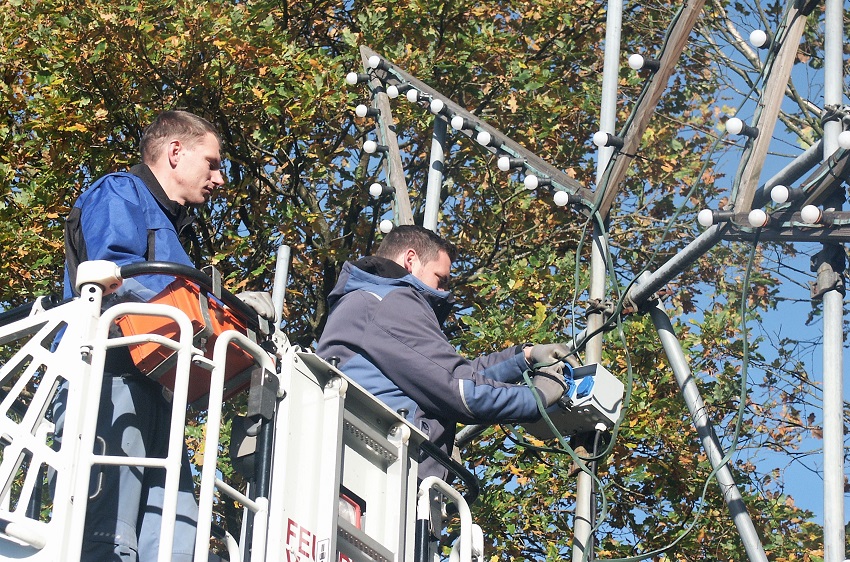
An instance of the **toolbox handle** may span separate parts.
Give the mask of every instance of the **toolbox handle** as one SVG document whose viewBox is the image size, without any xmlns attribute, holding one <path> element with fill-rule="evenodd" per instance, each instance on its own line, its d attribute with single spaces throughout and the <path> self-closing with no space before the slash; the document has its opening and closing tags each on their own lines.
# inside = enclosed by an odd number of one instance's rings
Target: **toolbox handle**
<svg viewBox="0 0 850 562">
<path fill-rule="evenodd" d="M 268 322 L 260 322 L 259 316 L 253 309 L 227 290 L 221 289 L 216 295 L 214 281 L 210 276 L 195 268 L 178 263 L 159 261 L 148 261 L 125 265 L 118 268 L 119 276 L 123 279 L 144 275 L 162 274 L 177 277 L 195 282 L 202 290 L 211 294 L 220 300 L 225 305 L 233 311 L 242 319 L 246 320 L 248 327 L 265 334 L 271 333 L 271 328 Z"/>
</svg>

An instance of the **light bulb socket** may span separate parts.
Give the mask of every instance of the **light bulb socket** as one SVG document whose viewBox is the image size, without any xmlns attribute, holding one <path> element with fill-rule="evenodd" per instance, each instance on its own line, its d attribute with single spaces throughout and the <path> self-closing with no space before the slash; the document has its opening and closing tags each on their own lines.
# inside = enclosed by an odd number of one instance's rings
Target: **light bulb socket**
<svg viewBox="0 0 850 562">
<path fill-rule="evenodd" d="M 494 137 L 487 131 L 482 130 L 478 132 L 476 136 L 476 140 L 480 145 L 485 146 L 493 146 L 495 142 Z"/>
<path fill-rule="evenodd" d="M 450 119 L 450 124 L 454 130 L 470 130 L 474 128 L 474 123 L 470 120 L 460 115 L 455 115 Z"/>
<path fill-rule="evenodd" d="M 552 179 L 545 177 L 540 177 L 534 174 L 529 174 L 525 176 L 523 181 L 524 185 L 529 191 L 542 187 L 551 186 L 552 184 Z"/>
<path fill-rule="evenodd" d="M 726 129 L 730 134 L 746 136 L 746 137 L 754 139 L 759 136 L 759 131 L 757 127 L 753 127 L 745 123 L 740 119 L 736 117 L 731 117 L 726 122 Z"/>
<path fill-rule="evenodd" d="M 371 154 L 384 154 L 388 153 L 389 149 L 386 145 L 382 145 L 372 140 L 368 140 L 363 143 L 363 149 L 366 153 Z"/>
<path fill-rule="evenodd" d="M 579 198 L 576 196 L 566 191 L 561 190 L 557 190 L 554 194 L 554 203 L 558 206 L 565 206 L 579 202 Z"/>
<path fill-rule="evenodd" d="M 629 66 L 634 70 L 638 70 L 645 69 L 651 72 L 657 72 L 660 68 L 660 61 L 655 59 L 647 58 L 639 54 L 634 54 L 629 57 L 628 62 Z"/>
<path fill-rule="evenodd" d="M 772 201 L 777 204 L 783 204 L 790 201 L 794 201 L 800 199 L 804 194 L 803 190 L 796 188 L 792 188 L 782 185 L 776 185 L 771 188 L 770 195 Z"/>
<path fill-rule="evenodd" d="M 441 114 L 445 109 L 447 107 L 444 101 L 438 98 L 435 98 L 430 101 L 429 110 L 432 114 L 437 115 Z"/>
<path fill-rule="evenodd" d="M 392 99 L 396 99 L 399 95 L 404 94 L 413 88 L 412 84 L 406 83 L 402 83 L 398 84 L 392 84 L 386 87 L 386 91 L 387 95 Z"/>
<path fill-rule="evenodd" d="M 731 221 L 734 217 L 734 211 L 728 211 L 709 209 L 702 209 L 698 215 L 698 221 L 702 226 L 707 227 L 717 224 Z"/>
<path fill-rule="evenodd" d="M 599 131 L 593 134 L 593 143 L 600 148 L 607 147 L 622 148 L 624 145 L 624 139 L 613 134 L 601 131 Z"/>
<path fill-rule="evenodd" d="M 360 118 L 371 117 L 376 117 L 380 116 L 380 110 L 376 108 L 367 106 L 364 104 L 359 104 L 355 109 L 355 115 Z"/>
<path fill-rule="evenodd" d="M 525 160 L 521 158 L 514 158 L 506 155 L 504 156 L 500 156 L 497 161 L 497 166 L 500 170 L 506 172 L 518 168 L 523 167 L 525 163 Z"/>
<path fill-rule="evenodd" d="M 346 75 L 346 82 L 350 85 L 355 85 L 367 82 L 371 80 L 371 76 L 369 74 L 361 73 L 351 72 Z"/>
<path fill-rule="evenodd" d="M 389 65 L 384 59 L 377 55 L 373 55 L 367 60 L 367 64 L 369 68 L 387 70 L 389 67 Z"/>
<path fill-rule="evenodd" d="M 385 185 L 377 182 L 370 184 L 369 191 L 370 195 L 375 199 L 379 199 L 385 196 L 395 193 L 394 187 L 390 185 Z"/>
</svg>

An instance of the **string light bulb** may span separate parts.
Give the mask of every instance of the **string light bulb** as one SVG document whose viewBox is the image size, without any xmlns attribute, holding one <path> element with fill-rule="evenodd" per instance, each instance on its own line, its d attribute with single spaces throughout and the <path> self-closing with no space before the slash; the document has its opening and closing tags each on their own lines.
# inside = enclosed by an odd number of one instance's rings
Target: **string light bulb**
<svg viewBox="0 0 850 562">
<path fill-rule="evenodd" d="M 368 116 L 375 117 L 380 115 L 380 111 L 376 108 L 369 107 L 364 104 L 358 104 L 355 109 L 355 115 L 360 118 L 363 118 Z"/>
<path fill-rule="evenodd" d="M 562 207 L 568 205 L 570 202 L 571 198 L 569 193 L 563 190 L 559 190 L 554 193 L 554 203 L 558 206 Z"/>
<path fill-rule="evenodd" d="M 368 74 L 364 74 L 353 72 L 351 72 L 346 75 L 345 81 L 350 85 L 355 85 L 366 82 L 370 80 L 370 76 Z"/>
<path fill-rule="evenodd" d="M 629 67 L 636 71 L 645 68 L 653 72 L 657 71 L 660 67 L 660 61 L 652 59 L 648 59 L 639 54 L 635 53 L 628 57 L 628 63 Z"/>
<path fill-rule="evenodd" d="M 601 148 L 606 147 L 611 147 L 622 148 L 624 145 L 624 140 L 608 132 L 598 131 L 593 134 L 592 141 L 596 146 Z"/>
<path fill-rule="evenodd" d="M 757 48 L 763 48 L 769 45 L 769 40 L 768 36 L 766 32 L 760 29 L 756 29 L 751 32 L 749 36 L 749 40 L 752 45 Z"/>
<path fill-rule="evenodd" d="M 387 219 L 385 219 L 380 222 L 379 227 L 380 231 L 384 234 L 388 233 L 393 230 L 394 225 L 392 221 Z"/>
<path fill-rule="evenodd" d="M 492 135 L 488 132 L 483 130 L 478 132 L 476 136 L 476 140 L 480 145 L 485 146 L 490 146 L 492 139 Z"/>
<path fill-rule="evenodd" d="M 437 115 L 441 113 L 445 107 L 445 103 L 440 99 L 433 99 L 430 104 L 429 109 L 432 114 Z"/>
<path fill-rule="evenodd" d="M 803 222 L 807 224 L 816 224 L 821 221 L 822 217 L 822 211 L 817 207 L 813 205 L 805 205 L 801 210 L 800 215 Z"/>
<path fill-rule="evenodd" d="M 752 209 L 748 215 L 748 221 L 750 225 L 754 228 L 760 228 L 765 226 L 769 223 L 769 218 L 766 212 L 762 209 Z"/>
<path fill-rule="evenodd" d="M 736 135 L 743 135 L 752 138 L 756 138 L 758 135 L 758 129 L 745 124 L 742 120 L 736 117 L 731 117 L 726 122 L 726 131 L 731 134 Z"/>
<path fill-rule="evenodd" d="M 531 191 L 536 189 L 541 186 L 546 186 L 551 185 L 551 179 L 547 178 L 541 178 L 534 174 L 529 174 L 525 176 L 523 181 L 525 188 Z"/>
<path fill-rule="evenodd" d="M 844 149 L 850 149 L 850 130 L 846 131 L 842 131 L 838 136 L 837 140 L 840 147 Z"/>
<path fill-rule="evenodd" d="M 526 162 L 522 159 L 514 158 L 505 155 L 498 158 L 497 162 L 497 166 L 501 171 L 506 172 L 510 171 L 511 169 L 520 167 Z"/>
</svg>

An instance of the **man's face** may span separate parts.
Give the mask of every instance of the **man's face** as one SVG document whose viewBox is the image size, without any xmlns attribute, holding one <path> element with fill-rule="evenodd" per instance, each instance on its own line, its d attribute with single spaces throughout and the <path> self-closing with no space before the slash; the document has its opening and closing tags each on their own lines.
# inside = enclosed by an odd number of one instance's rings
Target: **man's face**
<svg viewBox="0 0 850 562">
<path fill-rule="evenodd" d="M 415 277 L 431 288 L 443 291 L 449 290 L 449 284 L 451 268 L 451 260 L 446 252 L 440 251 L 436 259 L 423 263 L 415 252 L 408 269 Z"/>
<path fill-rule="evenodd" d="M 191 143 L 184 143 L 174 140 L 169 147 L 169 155 L 171 159 L 174 182 L 172 192 L 168 194 L 171 199 L 181 204 L 196 205 L 202 204 L 209 200 L 214 190 L 223 185 L 225 181 L 220 169 L 221 165 L 220 148 L 218 140 L 211 132 L 204 137 Z"/>
</svg>

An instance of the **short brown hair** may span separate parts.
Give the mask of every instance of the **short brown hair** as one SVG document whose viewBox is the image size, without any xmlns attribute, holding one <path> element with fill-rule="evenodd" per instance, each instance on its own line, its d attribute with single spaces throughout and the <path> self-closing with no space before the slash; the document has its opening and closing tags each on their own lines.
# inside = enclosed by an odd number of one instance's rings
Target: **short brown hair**
<svg viewBox="0 0 850 562">
<path fill-rule="evenodd" d="M 212 124 L 203 118 L 183 110 L 170 110 L 159 114 L 156 118 L 144 131 L 140 146 L 141 159 L 144 163 L 150 164 L 156 161 L 163 143 L 175 138 L 180 139 L 189 144 L 201 139 L 211 132 L 220 143 L 221 141 L 220 135 Z"/>
<path fill-rule="evenodd" d="M 439 252 L 443 251 L 448 255 L 451 261 L 455 261 L 457 252 L 456 247 L 449 242 L 444 240 L 432 231 L 416 225 L 401 225 L 395 227 L 385 236 L 374 255 L 390 259 L 394 259 L 402 252 L 409 248 L 414 249 L 423 263 L 427 263 L 438 258 Z"/>
</svg>

